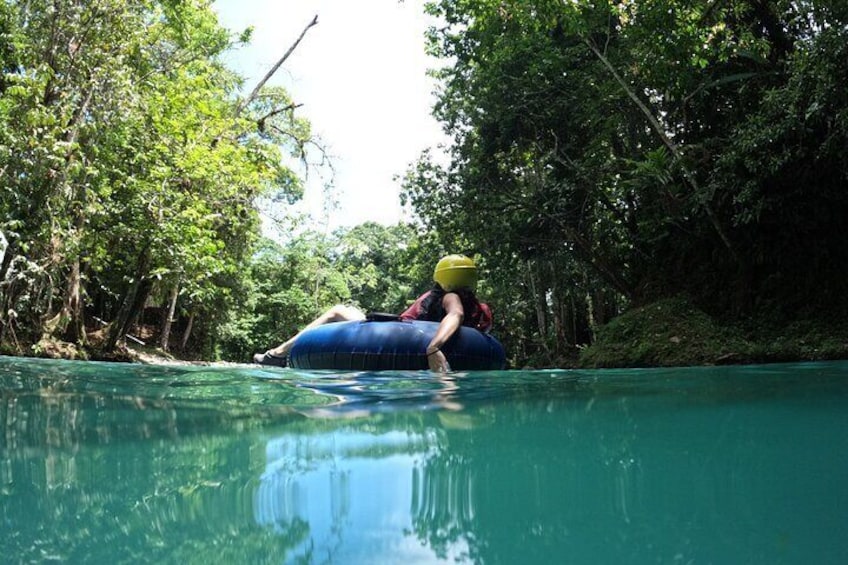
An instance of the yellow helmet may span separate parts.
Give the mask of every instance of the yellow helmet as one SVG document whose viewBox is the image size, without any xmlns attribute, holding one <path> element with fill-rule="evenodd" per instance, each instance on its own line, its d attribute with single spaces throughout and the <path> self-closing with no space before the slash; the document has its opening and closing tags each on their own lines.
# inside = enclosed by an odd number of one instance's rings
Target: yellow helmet
<svg viewBox="0 0 848 565">
<path fill-rule="evenodd" d="M 478 275 L 476 266 L 473 260 L 463 255 L 455 255 L 446 256 L 439 260 L 435 268 L 433 278 L 445 291 L 452 291 L 461 288 L 468 288 L 475 292 L 476 288 Z"/>
</svg>

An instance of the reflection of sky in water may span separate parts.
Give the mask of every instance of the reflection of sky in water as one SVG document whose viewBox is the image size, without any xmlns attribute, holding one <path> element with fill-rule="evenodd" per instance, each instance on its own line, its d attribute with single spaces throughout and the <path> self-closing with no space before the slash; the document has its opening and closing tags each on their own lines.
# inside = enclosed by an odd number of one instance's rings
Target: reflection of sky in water
<svg viewBox="0 0 848 565">
<path fill-rule="evenodd" d="M 421 500 L 426 500 L 423 462 L 438 450 L 438 434 L 431 429 L 418 434 L 397 431 L 375 434 L 340 431 L 308 436 L 282 436 L 269 441 L 266 448 L 267 464 L 254 497 L 254 519 L 261 525 L 279 529 L 298 521 L 305 522 L 310 530 L 307 538 L 292 550 L 291 559 L 309 556 L 314 561 L 411 563 L 432 561 L 437 558 L 460 562 L 468 553 L 468 543 L 462 538 L 436 553 L 415 535 L 413 520 Z"/>
<path fill-rule="evenodd" d="M 0 442 L 0 562 L 135 563 L 415 563 L 441 560 L 507 564 L 590 563 L 640 564 L 647 563 L 848 563 L 848 441 L 848 363 L 592 373 L 577 380 L 540 372 L 469 376 L 452 384 L 407 376 L 363 374 L 345 380 L 322 376 L 288 381 L 224 372 L 0 358 L 0 422 L 6 423 Z M 445 409 L 442 393 L 448 390 L 456 411 Z"/>
</svg>

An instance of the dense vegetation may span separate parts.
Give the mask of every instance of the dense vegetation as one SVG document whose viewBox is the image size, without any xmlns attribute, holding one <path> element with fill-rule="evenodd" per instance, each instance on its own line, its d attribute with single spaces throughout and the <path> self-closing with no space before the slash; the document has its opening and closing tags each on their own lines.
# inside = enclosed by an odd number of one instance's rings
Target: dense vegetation
<svg viewBox="0 0 848 565">
<path fill-rule="evenodd" d="M 205 2 L 96 0 L 84 2 L 37 1 L 0 3 L 0 194 L 0 229 L 8 243 L 0 270 L 0 344 L 24 352 L 27 344 L 37 343 L 36 352 L 58 339 L 77 346 L 93 345 L 104 353 L 115 349 L 140 316 L 145 304 L 157 298 L 171 309 L 179 296 L 182 310 L 198 335 L 215 334 L 226 319 L 240 272 L 251 255 L 259 224 L 254 202 L 259 195 L 298 196 L 301 182 L 283 163 L 285 153 L 297 155 L 310 138 L 308 123 L 294 116 L 295 105 L 281 89 L 266 88 L 250 99 L 238 97 L 240 79 L 224 67 L 219 56 L 244 37 L 231 38 Z"/>
<path fill-rule="evenodd" d="M 305 232 L 282 245 L 265 239 L 254 257 L 245 286 L 239 294 L 237 313 L 222 329 L 219 345 L 220 354 L 226 359 L 249 359 L 252 353 L 265 350 L 291 335 L 329 306 L 340 302 L 356 304 L 364 309 L 377 312 L 399 312 L 407 306 L 411 298 L 429 289 L 432 265 L 439 259 L 439 249 L 430 245 L 409 225 L 386 227 L 371 222 L 354 227 L 340 230 L 329 237 L 315 232 Z"/>
<path fill-rule="evenodd" d="M 514 340 L 531 340 L 526 352 L 551 351 L 556 359 L 585 337 L 565 329 L 603 323 L 624 304 L 637 306 L 680 294 L 725 325 L 777 327 L 796 320 L 844 319 L 848 303 L 843 291 L 848 255 L 842 225 L 848 211 L 848 158 L 848 4 L 839 0 L 667 0 L 600 2 L 548 0 L 438 1 L 429 8 L 447 23 L 429 34 L 430 49 L 450 63 L 437 72 L 443 85 L 436 111 L 454 137 L 450 165 L 441 168 L 425 157 L 407 179 L 405 192 L 427 227 L 487 256 L 487 266 L 500 277 L 497 296 L 511 314 L 536 312 L 535 319 L 510 320 Z"/>
<path fill-rule="evenodd" d="M 260 238 L 257 200 L 294 201 L 303 187 L 285 157 L 303 158 L 313 135 L 286 91 L 266 87 L 245 98 L 241 79 L 223 66 L 220 55 L 248 37 L 223 30 L 206 2 L 169 0 L 61 2 L 0 2 L 0 231 L 8 242 L 0 269 L 0 346 L 9 353 L 44 353 L 58 343 L 68 344 L 66 354 L 112 355 L 140 321 L 149 323 L 157 343 L 188 356 L 239 360 L 276 343 L 332 302 L 353 301 L 370 310 L 397 311 L 427 285 L 429 269 L 442 252 L 455 251 L 477 255 L 485 272 L 480 293 L 495 306 L 498 332 L 516 365 L 572 364 L 601 327 L 627 309 L 658 303 L 661 310 L 690 321 L 695 342 L 716 342 L 714 355 L 679 356 L 683 329 L 631 332 L 652 316 L 621 317 L 605 336 L 639 336 L 616 360 L 588 352 L 583 361 L 593 365 L 776 359 L 782 355 L 761 344 L 781 340 L 780 327 L 830 340 L 820 321 L 845 319 L 848 252 L 841 224 L 848 215 L 848 4 L 841 0 L 658 0 L 602 2 L 547 0 L 439 0 L 427 8 L 444 23 L 428 33 L 427 49 L 442 60 L 437 116 L 454 139 L 447 164 L 425 153 L 402 180 L 404 198 L 418 216 L 416 224 L 387 227 L 368 224 L 326 235 L 308 231 L 277 244 Z M 673 344 L 674 353 L 645 345 L 658 334 Z M 831 357 L 845 353 L 845 342 L 829 348 Z"/>
</svg>

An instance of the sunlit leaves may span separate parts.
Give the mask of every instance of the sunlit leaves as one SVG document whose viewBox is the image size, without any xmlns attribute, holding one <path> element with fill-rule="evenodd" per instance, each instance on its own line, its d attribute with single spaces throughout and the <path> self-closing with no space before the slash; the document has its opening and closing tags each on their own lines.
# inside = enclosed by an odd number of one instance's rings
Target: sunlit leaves
<svg viewBox="0 0 848 565">
<path fill-rule="evenodd" d="M 104 319 L 113 316 L 125 294 L 140 278 L 154 280 L 162 286 L 180 285 L 188 301 L 225 296 L 241 272 L 258 232 L 258 217 L 253 205 L 256 197 L 272 191 L 296 198 L 302 189 L 296 175 L 283 163 L 286 153 L 302 155 L 311 135 L 308 123 L 293 114 L 294 107 L 281 89 L 269 90 L 246 117 L 236 115 L 241 79 L 225 68 L 219 57 L 232 44 L 230 33 L 219 25 L 215 13 L 205 1 L 97 0 L 80 3 L 35 2 L 4 4 L 0 21 L 0 61 L 5 72 L 0 87 L 0 172 L 3 189 L 16 196 L 0 202 L 0 230 L 15 225 L 12 253 L 24 253 L 48 268 L 59 296 L 71 266 L 80 263 L 85 274 L 82 296 Z M 259 130 L 256 111 L 272 112 L 285 104 L 293 107 L 275 122 L 272 134 Z M 30 314 L 33 332 L 55 303 L 43 303 Z M 0 297 L 14 303 L 14 294 Z"/>
</svg>

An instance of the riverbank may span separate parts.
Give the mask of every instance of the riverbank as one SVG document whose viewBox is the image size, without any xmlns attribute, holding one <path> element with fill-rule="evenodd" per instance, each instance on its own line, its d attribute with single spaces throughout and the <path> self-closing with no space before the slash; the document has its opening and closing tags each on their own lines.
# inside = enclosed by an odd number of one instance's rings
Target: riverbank
<svg viewBox="0 0 848 565">
<path fill-rule="evenodd" d="M 18 344 L 18 348 L 14 349 L 6 347 L 0 350 L 0 354 L 14 356 L 27 356 L 56 359 L 115 362 L 150 364 L 159 365 L 191 365 L 202 366 L 207 365 L 232 364 L 228 362 L 218 362 L 182 359 L 157 347 L 132 343 L 120 345 L 106 355 L 95 345 L 82 348 L 74 344 L 59 340 L 44 338 L 36 344 L 29 346 Z"/>
<path fill-rule="evenodd" d="M 754 319 L 729 324 L 715 319 L 682 298 L 673 298 L 660 301 L 628 311 L 597 330 L 593 345 L 581 349 L 575 357 L 556 363 L 561 368 L 618 368 L 758 364 L 784 362 L 848 359 L 848 321 L 807 319 L 787 323 L 773 320 Z M 240 365 L 230 361 L 203 361 L 182 358 L 153 346 L 129 342 L 108 355 L 99 355 L 96 348 L 81 349 L 67 342 L 42 340 L 27 354 L 40 357 L 123 362 L 162 365 Z M 20 355 L 20 352 L 3 351 L 3 354 Z"/>
<path fill-rule="evenodd" d="M 597 331 L 595 342 L 580 353 L 578 366 L 585 368 L 601 368 L 741 364 L 848 359 L 848 325 L 845 321 L 805 319 L 791 322 L 757 319 L 745 320 L 741 323 L 724 323 L 706 314 L 682 298 L 672 298 L 630 310 Z"/>
</svg>

